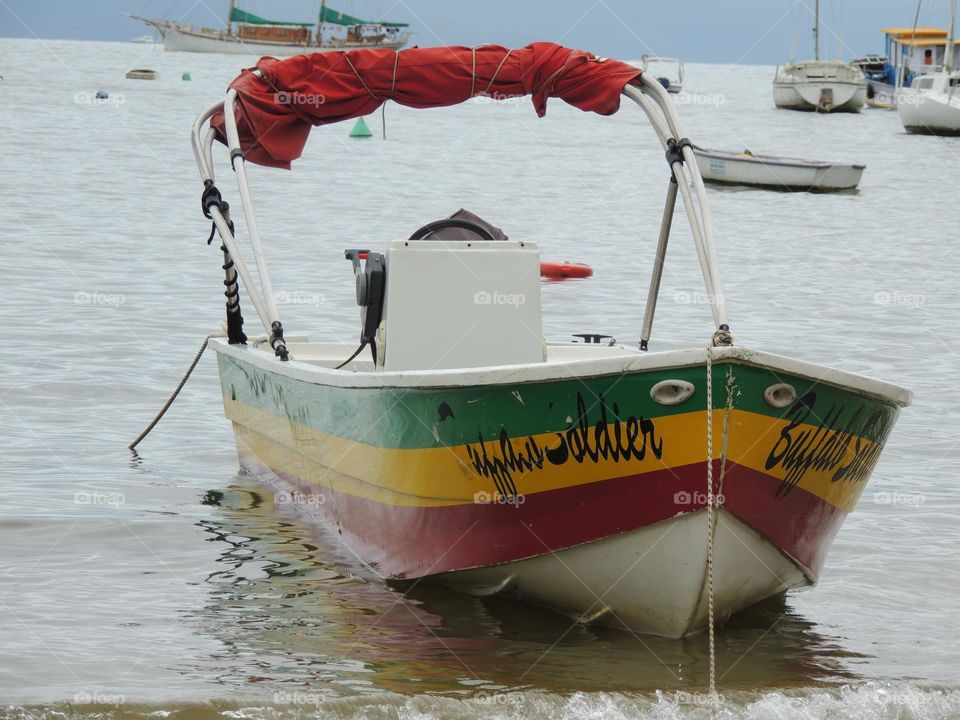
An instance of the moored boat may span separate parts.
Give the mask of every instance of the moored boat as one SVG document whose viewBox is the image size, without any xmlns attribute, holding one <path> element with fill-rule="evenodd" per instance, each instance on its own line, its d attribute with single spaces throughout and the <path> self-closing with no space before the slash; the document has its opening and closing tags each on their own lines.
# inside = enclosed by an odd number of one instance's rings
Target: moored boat
<svg viewBox="0 0 960 720">
<path fill-rule="evenodd" d="M 125 76 L 127 79 L 150 80 L 155 80 L 157 77 L 157 73 L 155 70 L 144 68 L 136 68 L 128 71 Z"/>
<path fill-rule="evenodd" d="M 777 68 L 773 84 L 773 94 L 776 107 L 795 110 L 823 112 L 860 112 L 866 101 L 867 89 L 865 76 L 858 66 L 840 61 L 820 60 L 820 2 L 815 0 L 814 43 L 814 60 L 791 62 Z"/>
<path fill-rule="evenodd" d="M 777 69 L 773 87 L 775 105 L 780 108 L 820 112 L 859 112 L 866 102 L 867 88 L 863 74 L 859 69 L 841 61 L 826 61 L 814 60 L 789 63 Z"/>
<path fill-rule="evenodd" d="M 954 53 L 946 53 L 942 71 L 914 77 L 909 89 L 902 94 L 897 105 L 898 112 L 904 128 L 910 133 L 953 136 L 960 135 L 960 73 L 954 70 Z M 949 48 L 955 45 L 953 40 L 957 2 L 953 0 L 951 7 L 950 31 L 944 46 Z"/>
<path fill-rule="evenodd" d="M 508 593 L 564 612 L 579 620 L 669 636 L 684 636 L 718 620 L 774 594 L 817 581 L 832 539 L 863 489 L 909 392 L 887 383 L 733 344 L 717 263 L 712 217 L 692 146 L 661 83 L 628 65 L 544 42 L 513 51 L 501 47 L 410 49 L 389 57 L 377 52 L 326 53 L 280 61 L 266 57 L 234 81 L 225 99 L 198 116 L 192 141 L 204 188 L 202 208 L 221 238 L 227 302 L 227 338 L 214 338 L 226 417 L 231 420 L 242 467 L 286 489 L 383 579 L 427 578 L 478 595 Z M 390 98 L 416 108 L 454 105 L 476 95 L 507 99 L 530 93 L 541 116 L 551 96 L 605 116 L 618 110 L 622 96 L 641 106 L 666 153 L 671 174 L 639 345 L 544 342 L 542 330 L 538 248 L 532 241 L 496 239 L 487 224 L 461 216 L 430 222 L 406 238 L 387 242 L 385 252 L 348 247 L 360 311 L 359 345 L 287 337 L 278 313 L 249 191 L 245 162 L 285 168 L 299 156 L 313 124 L 362 117 Z M 704 347 L 660 352 L 648 351 L 676 198 L 686 210 L 713 316 Z M 213 140 L 229 146 L 259 280 L 257 284 L 240 254 L 228 207 L 213 179 Z M 247 339 L 239 302 L 241 282 L 267 334 Z M 295 92 L 326 101 L 287 106 L 275 97 Z M 469 239 L 435 239 L 438 230 L 450 227 L 473 234 Z"/>
<path fill-rule="evenodd" d="M 684 78 L 684 65 L 682 61 L 676 58 L 664 57 L 649 55 L 643 55 L 641 59 L 641 69 L 649 75 L 653 77 L 670 93 L 676 94 L 681 92 Z"/>
<path fill-rule="evenodd" d="M 316 22 L 273 21 L 235 7 L 235 3 L 231 0 L 226 28 L 222 29 L 188 25 L 165 19 L 153 19 L 135 15 L 129 16 L 157 29 L 163 39 L 165 50 L 170 51 L 277 56 L 282 57 L 326 51 L 331 49 L 376 48 L 399 49 L 408 42 L 410 35 L 406 30 L 408 23 L 382 20 L 365 20 L 332 9 L 322 0 Z"/>
<path fill-rule="evenodd" d="M 696 147 L 694 152 L 703 181 L 721 184 L 751 186 L 760 188 L 793 191 L 825 192 L 855 189 L 860 182 L 865 166 L 855 164 L 813 161 L 791 158 L 755 154 L 747 150 L 741 153 L 713 150 Z"/>
</svg>

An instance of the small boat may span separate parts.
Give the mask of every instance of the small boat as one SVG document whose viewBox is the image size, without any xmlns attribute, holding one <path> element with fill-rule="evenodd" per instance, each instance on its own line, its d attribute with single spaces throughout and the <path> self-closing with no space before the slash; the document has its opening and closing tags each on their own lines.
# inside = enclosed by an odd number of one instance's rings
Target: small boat
<svg viewBox="0 0 960 720">
<path fill-rule="evenodd" d="M 747 186 L 788 191 L 811 192 L 829 192 L 854 189 L 859 184 L 865 165 L 822 162 L 754 154 L 748 150 L 738 153 L 713 150 L 695 147 L 694 154 L 704 181 L 721 184 Z"/>
<path fill-rule="evenodd" d="M 226 298 L 226 336 L 208 340 L 216 354 L 225 414 L 232 424 L 241 467 L 287 495 L 381 579 L 426 579 L 478 596 L 507 594 L 565 613 L 579 621 L 676 638 L 698 631 L 770 596 L 818 581 L 832 540 L 867 484 L 909 391 L 882 381 L 734 344 L 718 268 L 712 216 L 694 153 L 669 95 L 657 80 L 625 63 L 546 42 L 512 50 L 495 45 L 315 54 L 286 60 L 262 58 L 232 82 L 224 99 L 203 111 L 193 124 L 192 145 L 203 185 L 202 210 L 219 237 Z M 250 194 L 247 162 L 286 169 L 302 153 L 312 127 L 368 115 L 389 99 L 417 108 L 452 106 L 473 97 L 512 98 L 530 94 L 541 117 L 551 96 L 603 116 L 617 112 L 624 97 L 645 113 L 669 165 L 661 227 L 643 317 L 636 316 L 640 345 L 604 342 L 603 327 L 583 334 L 582 318 L 570 318 L 583 342 L 547 342 L 543 338 L 538 247 L 531 239 L 497 239 L 490 224 L 460 213 L 384 239 L 381 248 L 346 248 L 344 282 L 356 287 L 359 339 L 354 343 L 289 334 L 280 317 Z M 711 313 L 702 346 L 651 352 L 651 336 L 670 232 L 679 197 L 696 248 Z M 226 143 L 238 188 L 239 203 L 226 202 L 214 176 L 214 142 Z M 241 207 L 258 280 L 243 258 L 231 212 Z M 263 334 L 246 336 L 240 290 L 255 309 Z M 296 91 L 303 102 L 284 105 L 275 97 Z M 448 228 L 466 234 L 458 239 L 435 236 Z M 642 256 L 624 249 L 625 263 Z"/>
<path fill-rule="evenodd" d="M 866 80 L 859 69 L 843 62 L 815 60 L 789 63 L 777 69 L 774 84 L 774 104 L 780 108 L 819 112 L 859 112 L 866 102 Z"/>
<path fill-rule="evenodd" d="M 641 59 L 641 67 L 647 74 L 651 75 L 670 93 L 675 94 L 681 92 L 684 74 L 684 64 L 680 59 L 648 55 L 643 55 Z"/>
<path fill-rule="evenodd" d="M 942 71 L 920 76 L 914 78 L 908 90 L 904 92 L 897 105 L 897 109 L 904 128 L 910 133 L 953 136 L 960 135 L 960 73 L 954 70 L 954 56 L 949 52 L 946 56 Z M 954 47 L 954 28 L 957 4 L 957 0 L 953 0 L 951 8 L 950 32 L 944 47 Z"/>
<path fill-rule="evenodd" d="M 142 35 L 132 39 L 131 42 L 141 44 L 155 44 L 155 39 L 150 35 Z"/>
<path fill-rule="evenodd" d="M 943 72 L 915 78 L 909 89 L 903 90 L 897 108 L 903 126 L 909 133 L 920 134 L 954 136 L 960 135 L 960 72 Z"/>
<path fill-rule="evenodd" d="M 176 20 L 152 19 L 136 15 L 128 16 L 155 28 L 162 36 L 165 50 L 172 51 L 252 55 L 283 57 L 314 53 L 332 49 L 373 48 L 399 49 L 408 43 L 410 33 L 405 30 L 409 23 L 383 20 L 367 20 L 352 16 L 327 6 L 325 0 L 321 0 L 316 22 L 277 21 L 266 19 L 236 7 L 235 2 L 231 0 L 225 29 L 185 25 Z"/>
<path fill-rule="evenodd" d="M 871 107 L 881 109 L 896 109 L 898 95 L 900 92 L 897 88 L 880 80 L 868 78 L 867 83 L 868 87 L 866 104 Z"/>
<path fill-rule="evenodd" d="M 815 2 L 814 43 L 814 60 L 788 63 L 777 68 L 773 85 L 775 107 L 796 110 L 822 112 L 859 112 L 865 103 L 867 94 L 866 79 L 859 67 L 840 61 L 825 61 L 820 59 L 819 28 L 819 0 Z"/>
<path fill-rule="evenodd" d="M 132 69 L 127 72 L 125 76 L 127 79 L 148 80 L 155 80 L 157 77 L 157 73 L 155 70 L 143 68 Z"/>
</svg>

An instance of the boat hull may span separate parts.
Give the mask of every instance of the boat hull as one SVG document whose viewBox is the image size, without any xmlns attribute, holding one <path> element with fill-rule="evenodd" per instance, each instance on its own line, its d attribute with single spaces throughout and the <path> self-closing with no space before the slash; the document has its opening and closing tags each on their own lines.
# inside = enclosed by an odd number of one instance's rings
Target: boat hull
<svg viewBox="0 0 960 720">
<path fill-rule="evenodd" d="M 591 374 L 524 381 L 522 371 L 490 372 L 485 382 L 460 385 L 452 375 L 442 385 L 341 387 L 309 379 L 310 371 L 250 359 L 263 353 L 217 344 L 226 416 L 232 420 L 242 467 L 277 484 L 323 526 L 334 529 L 353 553 L 383 578 L 427 578 L 477 594 L 507 592 L 585 620 L 662 635 L 681 636 L 703 627 L 706 560 L 706 467 L 711 462 L 721 506 L 715 537 L 717 615 L 721 618 L 789 588 L 817 581 L 833 537 L 865 486 L 904 399 L 870 387 L 846 388 L 814 379 L 830 373 L 796 375 L 755 364 L 756 355 L 741 349 L 717 358 L 714 371 L 713 455 L 706 455 L 705 366 L 695 360 L 671 367 L 649 368 L 649 356 L 620 363 L 620 371 Z M 691 384 L 696 390 L 686 403 L 665 406 L 652 400 L 653 387 L 665 381 Z M 779 409 L 764 401 L 764 393 L 785 383 L 796 387 L 797 400 Z M 722 454 L 724 424 L 729 428 L 726 457 Z"/>
<path fill-rule="evenodd" d="M 738 156 L 732 154 L 695 150 L 695 156 L 704 182 L 788 191 L 809 192 L 827 192 L 851 190 L 857 187 L 862 177 L 865 166 L 836 163 L 817 163 L 759 156 Z"/>
<path fill-rule="evenodd" d="M 406 38 L 394 43 L 368 44 L 364 45 L 343 43 L 335 46 L 321 46 L 314 44 L 287 44 L 276 42 L 255 42 L 241 39 L 235 36 L 227 36 L 188 31 L 174 27 L 156 25 L 162 34 L 165 51 L 249 55 L 283 57 L 335 50 L 341 50 L 357 48 L 376 48 L 399 49 L 406 44 Z"/>
<path fill-rule="evenodd" d="M 796 81 L 792 82 L 775 82 L 773 92 L 775 105 L 779 108 L 818 112 L 859 112 L 866 102 L 867 94 L 865 82 L 813 81 Z"/>
<path fill-rule="evenodd" d="M 904 128 L 910 133 L 919 134 L 954 136 L 960 135 L 960 93 L 953 96 L 937 92 L 920 92 L 913 90 L 905 90 L 897 103 L 897 109 Z"/>
</svg>

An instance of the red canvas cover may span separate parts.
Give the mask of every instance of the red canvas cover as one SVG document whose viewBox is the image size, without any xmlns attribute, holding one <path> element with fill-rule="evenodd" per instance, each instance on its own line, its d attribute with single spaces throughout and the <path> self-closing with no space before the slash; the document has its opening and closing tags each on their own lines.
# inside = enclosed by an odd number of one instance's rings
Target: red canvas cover
<svg viewBox="0 0 960 720">
<path fill-rule="evenodd" d="M 544 116 L 548 97 L 558 97 L 580 109 L 606 115 L 617 112 L 623 87 L 638 78 L 642 71 L 628 64 L 540 41 L 512 51 L 500 46 L 415 48 L 405 50 L 373 49 L 323 52 L 280 60 L 264 56 L 256 65 L 266 79 L 259 78 L 248 68 L 230 84 L 238 91 L 237 114 L 239 137 L 246 159 L 257 164 L 289 169 L 291 161 L 300 157 L 311 127 L 369 115 L 388 99 L 417 109 L 455 105 L 478 95 L 499 99 L 530 95 L 538 116 Z M 226 142 L 222 111 L 210 120 L 221 142 Z"/>
</svg>

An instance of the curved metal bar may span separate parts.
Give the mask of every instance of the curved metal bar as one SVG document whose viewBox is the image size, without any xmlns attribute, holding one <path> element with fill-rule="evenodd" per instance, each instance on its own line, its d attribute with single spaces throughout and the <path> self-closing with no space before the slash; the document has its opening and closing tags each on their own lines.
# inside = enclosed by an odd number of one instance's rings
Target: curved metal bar
<svg viewBox="0 0 960 720">
<path fill-rule="evenodd" d="M 673 163 L 672 168 L 694 237 L 714 320 L 718 328 L 727 324 L 726 310 L 719 271 L 719 264 L 714 239 L 712 214 L 700 173 L 691 149 L 685 147 L 681 150 L 684 163 Z M 659 84 L 641 75 L 642 89 L 627 85 L 622 92 L 637 103 L 644 111 L 665 148 L 668 139 L 684 137 L 680 123 L 667 93 Z M 687 172 L 697 198 L 697 203 L 692 197 L 688 183 Z M 654 102 L 659 109 L 659 114 L 653 107 Z M 700 217 L 695 211 L 696 206 L 700 211 Z"/>
<path fill-rule="evenodd" d="M 696 194 L 698 196 L 704 233 L 706 240 L 706 248 L 711 260 L 711 271 L 713 275 L 713 285 L 716 291 L 715 296 L 710 302 L 716 302 L 719 316 L 717 320 L 719 326 L 727 323 L 724 297 L 719 272 L 719 262 L 716 247 L 712 211 L 701 175 L 692 150 L 685 147 L 681 151 Z M 645 90 L 659 105 L 665 116 L 677 139 L 686 137 L 672 101 L 661 85 L 647 77 L 640 76 Z"/>
<path fill-rule="evenodd" d="M 682 163 L 676 162 L 670 167 L 677 185 L 692 233 L 695 247 L 702 270 L 706 291 L 712 298 L 715 294 L 714 277 L 710 267 L 709 256 L 698 216 L 695 211 L 695 205 L 688 186 Z M 672 135 L 664 120 L 657 112 L 654 103 L 635 88 L 628 88 L 623 92 L 639 105 L 647 115 L 664 148 L 667 148 L 667 141 Z M 712 306 L 712 313 L 717 326 L 725 323 Z"/>
<path fill-rule="evenodd" d="M 208 131 L 204 139 L 203 148 L 204 155 L 209 173 L 209 178 L 212 182 L 215 178 L 215 173 L 213 164 L 212 151 L 213 143 L 216 137 L 216 133 L 212 128 L 208 128 Z"/>
<path fill-rule="evenodd" d="M 236 90 L 231 88 L 228 92 L 223 105 L 226 131 L 231 160 L 236 176 L 248 232 L 253 252 L 262 294 L 271 322 L 266 329 L 270 332 L 272 323 L 280 320 L 259 233 L 245 170 L 245 162 L 242 157 L 237 127 L 234 107 L 237 94 Z"/>
<path fill-rule="evenodd" d="M 193 124 L 191 135 L 191 144 L 201 177 L 203 181 L 212 180 L 213 176 L 212 164 L 204 152 L 200 133 L 204 124 L 223 106 L 223 102 L 219 102 L 212 105 L 198 115 Z"/>
</svg>

